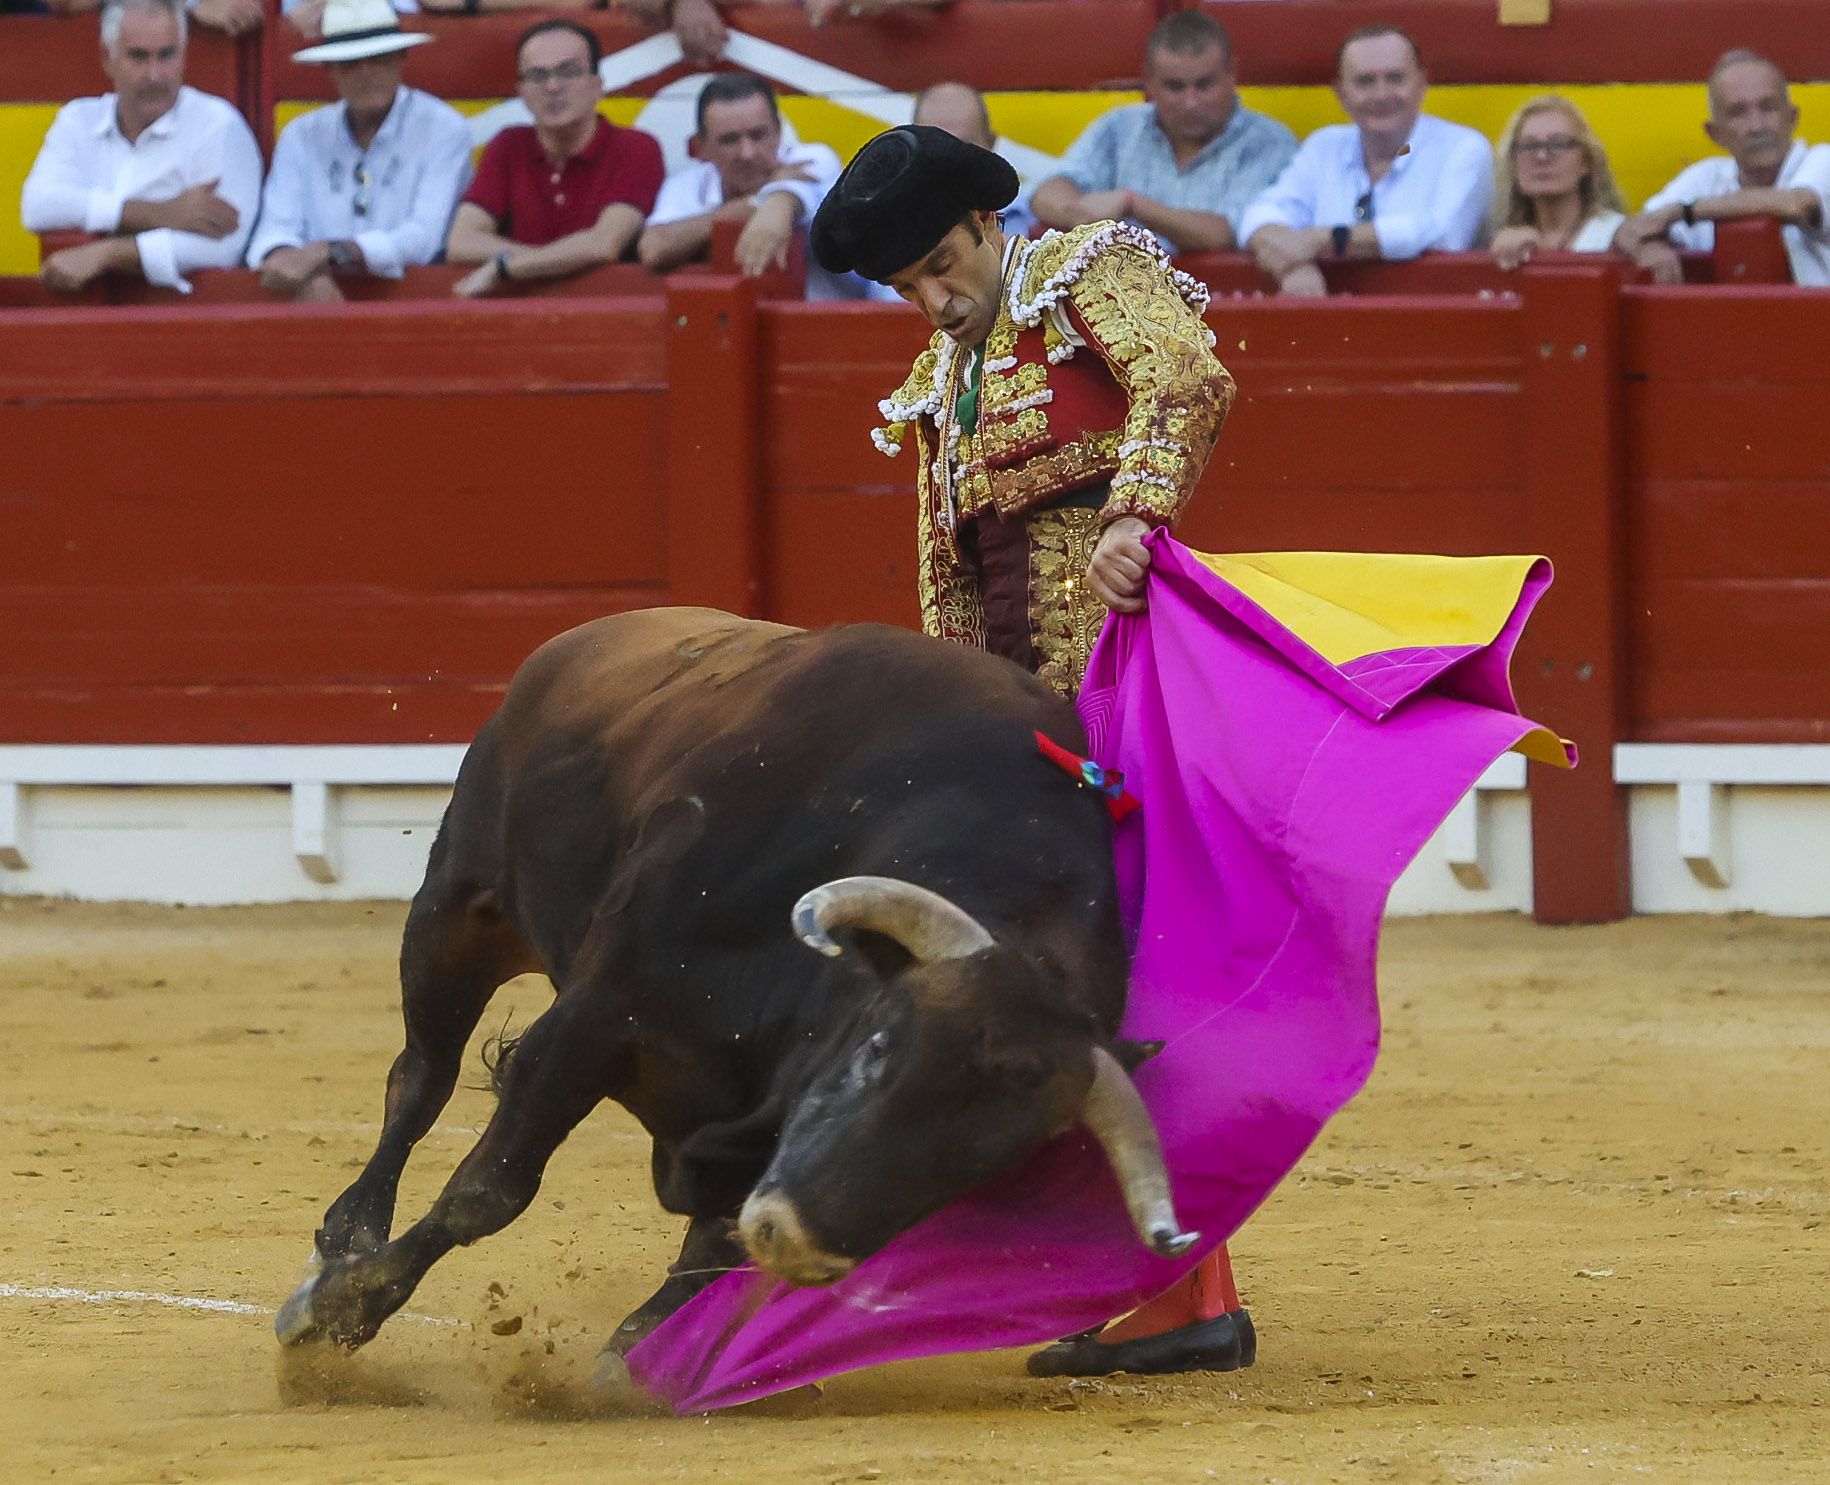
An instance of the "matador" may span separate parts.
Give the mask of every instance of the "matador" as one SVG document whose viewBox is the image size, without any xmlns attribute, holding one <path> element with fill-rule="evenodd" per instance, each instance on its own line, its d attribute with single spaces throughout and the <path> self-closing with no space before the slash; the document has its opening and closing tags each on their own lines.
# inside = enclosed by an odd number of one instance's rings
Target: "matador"
<svg viewBox="0 0 1830 1485">
<path fill-rule="evenodd" d="M 981 646 L 1018 663 L 1072 699 L 1108 611 L 1138 612 L 1146 605 L 1149 528 L 1173 524 L 1195 489 L 1219 434 L 1235 391 L 1202 318 L 1207 288 L 1169 264 L 1153 236 L 1133 225 L 1104 221 L 1031 241 L 1004 235 L 997 215 L 1018 193 L 1017 175 L 1003 158 L 938 129 L 911 125 L 880 133 L 859 152 L 822 203 L 812 223 L 810 248 L 823 267 L 885 282 L 923 314 L 936 331 L 900 388 L 879 405 L 886 423 L 872 435 L 880 451 L 895 457 L 912 443 L 917 465 L 920 604 L 924 629 L 933 636 Z M 1029 1359 L 1038 1376 L 1230 1369 L 1252 1364 L 1256 1342 L 1223 1246 L 1174 1288 L 1111 1327 L 1052 1345 Z"/>
</svg>

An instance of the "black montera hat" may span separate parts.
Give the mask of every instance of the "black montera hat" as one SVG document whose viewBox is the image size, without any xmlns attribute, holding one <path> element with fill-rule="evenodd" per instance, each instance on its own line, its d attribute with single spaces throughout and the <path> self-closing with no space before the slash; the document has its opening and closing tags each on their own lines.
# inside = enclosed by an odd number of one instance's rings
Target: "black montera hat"
<svg viewBox="0 0 1830 1485">
<path fill-rule="evenodd" d="M 968 212 L 1001 210 L 1016 197 L 1019 187 L 1017 172 L 1002 157 L 931 126 L 905 125 L 875 136 L 858 152 L 823 200 L 812 222 L 809 247 L 818 263 L 831 273 L 854 271 L 879 282 L 923 258 Z"/>
</svg>

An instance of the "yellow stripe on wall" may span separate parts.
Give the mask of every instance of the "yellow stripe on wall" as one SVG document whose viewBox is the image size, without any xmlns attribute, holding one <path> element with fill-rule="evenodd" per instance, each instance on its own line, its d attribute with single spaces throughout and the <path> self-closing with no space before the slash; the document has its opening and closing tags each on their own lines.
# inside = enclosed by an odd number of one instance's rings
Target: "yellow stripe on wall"
<svg viewBox="0 0 1830 1485">
<path fill-rule="evenodd" d="M 1640 204 L 1688 164 L 1716 152 L 1701 130 L 1707 104 L 1701 84 L 1574 85 L 1557 89 L 1583 109 L 1607 147 L 1620 188 L 1629 205 Z M 1088 92 L 1069 93 L 1001 92 L 987 97 L 994 129 L 1013 140 L 1053 155 L 1063 154 L 1087 124 L 1113 106 L 1140 100 L 1136 92 Z M 18 218 L 19 191 L 55 112 L 54 105 L 0 103 L 0 274 L 34 273 L 38 260 L 36 239 L 23 231 Z M 1528 85 L 1463 85 L 1432 88 L 1427 106 L 1431 112 L 1496 137 L 1510 113 L 1526 99 L 1547 89 Z M 789 95 L 782 108 L 802 138 L 827 143 L 846 158 L 882 127 L 877 121 L 830 99 Z M 1332 90 L 1324 87 L 1243 88 L 1246 104 L 1283 121 L 1301 137 L 1322 125 L 1346 121 Z M 1801 111 L 1800 137 L 1812 143 L 1830 141 L 1830 83 L 1795 84 L 1792 94 Z M 640 97 L 607 98 L 600 110 L 615 123 L 630 125 L 648 100 Z M 293 103 L 276 106 L 275 123 L 280 127 L 318 104 Z M 492 100 L 458 100 L 453 105 L 468 116 L 491 106 Z"/>
<path fill-rule="evenodd" d="M 11 275 L 36 273 L 39 262 L 38 237 L 25 231 L 20 220 L 20 201 L 23 185 L 58 108 L 54 105 L 17 104 L 0 106 L 0 203 L 0 273 Z"/>
</svg>

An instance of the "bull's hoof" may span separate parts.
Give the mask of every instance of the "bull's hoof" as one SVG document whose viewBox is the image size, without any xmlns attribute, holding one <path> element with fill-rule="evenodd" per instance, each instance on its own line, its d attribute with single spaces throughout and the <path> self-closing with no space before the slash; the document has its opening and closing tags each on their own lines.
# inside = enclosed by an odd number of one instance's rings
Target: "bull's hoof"
<svg viewBox="0 0 1830 1485">
<path fill-rule="evenodd" d="M 325 1264 L 321 1252 L 314 1246 L 299 1286 L 277 1311 L 274 1324 L 275 1334 L 282 1345 L 294 1346 L 325 1338 L 324 1329 L 314 1316 L 312 1297 Z"/>
<path fill-rule="evenodd" d="M 1028 1358 L 1028 1370 L 1032 1376 L 1093 1377 L 1118 1373 L 1163 1374 L 1199 1371 L 1230 1371 L 1252 1366 L 1256 1355 L 1256 1336 L 1249 1313 L 1242 1309 L 1209 1320 L 1192 1323 L 1172 1330 L 1127 1341 L 1105 1342 L 1090 1334 L 1074 1337 L 1043 1349 Z"/>
</svg>

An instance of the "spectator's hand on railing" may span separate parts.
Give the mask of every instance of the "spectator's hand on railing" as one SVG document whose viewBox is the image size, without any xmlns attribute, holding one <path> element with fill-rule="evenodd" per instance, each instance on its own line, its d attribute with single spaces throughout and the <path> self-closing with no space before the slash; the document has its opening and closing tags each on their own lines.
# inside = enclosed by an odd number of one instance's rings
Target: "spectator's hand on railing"
<svg viewBox="0 0 1830 1485">
<path fill-rule="evenodd" d="M 469 299 L 489 298 L 501 285 L 501 276 L 498 265 L 500 259 L 493 256 L 452 285 L 453 296 Z"/>
<path fill-rule="evenodd" d="M 322 38 L 322 18 L 326 0 L 300 0 L 299 4 L 286 14 L 287 22 L 308 41 L 316 42 Z"/>
<path fill-rule="evenodd" d="M 65 249 L 54 254 L 42 264 L 39 275 L 41 281 L 51 289 L 68 293 L 80 292 L 103 273 L 106 267 L 108 243 L 104 240 Z"/>
<path fill-rule="evenodd" d="M 722 56 L 728 39 L 727 28 L 712 0 L 674 0 L 671 13 L 671 26 L 690 64 L 702 67 L 710 66 Z"/>
<path fill-rule="evenodd" d="M 1638 267 L 1649 272 L 1655 284 L 1670 286 L 1681 285 L 1684 280 L 1682 264 L 1678 251 L 1669 243 L 1658 237 L 1644 241 L 1633 257 Z"/>
<path fill-rule="evenodd" d="M 1080 197 L 1079 204 L 1083 224 L 1107 220 L 1121 221 L 1133 215 L 1134 205 L 1132 192 L 1124 187 L 1110 190 L 1085 193 Z"/>
<path fill-rule="evenodd" d="M 1673 226 L 1682 219 L 1682 208 L 1662 208 L 1657 210 L 1643 211 L 1628 218 L 1616 232 L 1613 243 L 1615 249 L 1637 260 L 1643 248 L 1652 242 L 1663 242 Z"/>
<path fill-rule="evenodd" d="M 199 23 L 225 32 L 231 36 L 239 36 L 259 30 L 263 23 L 264 16 L 261 0 L 195 0 L 190 11 L 191 18 Z"/>
<path fill-rule="evenodd" d="M 259 269 L 262 285 L 268 292 L 293 297 L 300 295 L 314 279 L 327 274 L 331 259 L 330 244 L 316 243 L 300 247 L 277 248 L 265 258 Z"/>
<path fill-rule="evenodd" d="M 1299 229 L 1274 224 L 1261 227 L 1252 237 L 1250 248 L 1263 271 L 1281 283 L 1301 268 L 1313 265 L 1330 234 L 1326 228 Z"/>
<path fill-rule="evenodd" d="M 789 192 L 768 195 L 757 206 L 737 240 L 734 253 L 739 270 L 747 277 L 760 277 L 772 268 L 785 268 L 800 204 Z"/>
<path fill-rule="evenodd" d="M 1312 262 L 1298 264 L 1279 279 L 1280 293 L 1287 297 L 1326 297 L 1328 292 L 1326 282 L 1318 266 Z"/>
<path fill-rule="evenodd" d="M 1490 248 L 1500 268 L 1510 271 L 1515 270 L 1531 259 L 1534 252 L 1543 246 L 1542 236 L 1536 228 L 1522 225 L 1502 227 L 1494 234 Z"/>
</svg>

